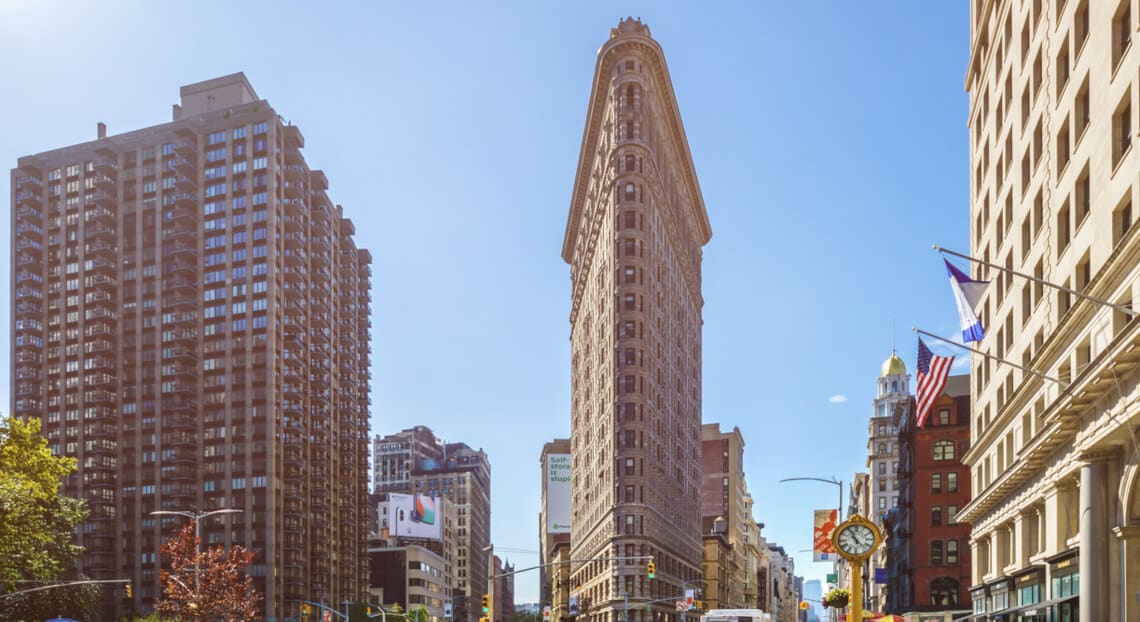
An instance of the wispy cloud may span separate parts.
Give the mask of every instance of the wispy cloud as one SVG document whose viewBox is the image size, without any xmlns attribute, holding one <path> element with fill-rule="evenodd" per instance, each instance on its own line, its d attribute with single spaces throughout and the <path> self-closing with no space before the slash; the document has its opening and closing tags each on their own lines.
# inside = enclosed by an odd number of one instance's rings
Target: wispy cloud
<svg viewBox="0 0 1140 622">
<path fill-rule="evenodd" d="M 833 404 L 844 403 L 848 401 L 847 396 L 843 394 L 837 394 L 829 397 L 828 401 Z"/>
</svg>

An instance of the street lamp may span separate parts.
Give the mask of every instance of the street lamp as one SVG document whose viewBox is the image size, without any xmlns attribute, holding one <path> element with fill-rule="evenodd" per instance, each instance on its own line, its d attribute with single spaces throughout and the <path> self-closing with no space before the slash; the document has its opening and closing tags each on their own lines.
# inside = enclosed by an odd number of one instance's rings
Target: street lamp
<svg viewBox="0 0 1140 622">
<path fill-rule="evenodd" d="M 200 528 L 201 520 L 214 515 L 240 513 L 244 511 L 240 509 L 227 508 L 210 511 L 204 513 L 193 511 L 184 511 L 160 510 L 149 512 L 153 516 L 164 516 L 169 515 L 182 516 L 190 519 L 194 521 L 195 533 L 195 558 L 194 595 L 195 601 L 200 600 L 200 590 L 199 586 L 200 578 L 200 568 L 199 563 L 200 559 L 201 547 Z M 201 603 L 196 603 L 200 606 Z"/>
<path fill-rule="evenodd" d="M 483 547 L 482 550 L 487 553 L 487 583 L 487 593 L 490 597 L 491 601 L 487 619 L 494 622 L 495 597 L 494 590 L 495 586 L 493 544 Z"/>
<path fill-rule="evenodd" d="M 844 520 L 843 511 L 843 485 L 842 481 L 835 478 L 827 479 L 812 477 L 793 477 L 779 480 L 780 483 L 795 481 L 814 481 L 831 484 L 838 486 L 839 499 L 839 503 L 837 507 L 836 524 L 837 525 Z M 836 552 L 833 564 L 833 568 L 838 576 L 839 566 L 839 557 Z"/>
<path fill-rule="evenodd" d="M 839 504 L 837 507 L 837 521 L 843 521 L 843 482 L 834 478 L 827 479 L 812 477 L 793 477 L 779 480 L 780 483 L 792 481 L 816 481 L 836 485 L 839 489 Z"/>
</svg>

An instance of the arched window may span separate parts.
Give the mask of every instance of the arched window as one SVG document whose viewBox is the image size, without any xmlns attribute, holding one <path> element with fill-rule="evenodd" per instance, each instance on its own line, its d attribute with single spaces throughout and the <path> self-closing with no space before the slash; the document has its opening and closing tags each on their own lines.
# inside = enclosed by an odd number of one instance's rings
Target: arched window
<svg viewBox="0 0 1140 622">
<path fill-rule="evenodd" d="M 898 382 L 896 381 L 892 381 L 891 386 L 891 390 L 894 394 L 898 392 Z"/>
<path fill-rule="evenodd" d="M 941 440 L 935 442 L 933 446 L 933 459 L 936 461 L 946 461 L 955 459 L 955 445 L 953 441 L 947 440 Z"/>
<path fill-rule="evenodd" d="M 930 604 L 937 606 L 958 605 L 959 588 L 959 584 L 957 580 L 947 577 L 940 577 L 933 580 L 930 585 Z"/>
</svg>

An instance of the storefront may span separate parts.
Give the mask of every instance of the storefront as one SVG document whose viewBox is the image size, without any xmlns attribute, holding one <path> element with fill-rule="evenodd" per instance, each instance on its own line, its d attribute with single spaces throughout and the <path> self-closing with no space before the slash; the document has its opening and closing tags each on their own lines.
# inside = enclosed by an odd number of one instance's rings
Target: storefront
<svg viewBox="0 0 1140 622">
<path fill-rule="evenodd" d="M 1079 556 L 1078 551 L 1068 551 L 1049 560 L 1050 589 L 1049 602 L 1052 615 L 1050 622 L 1079 622 L 1079 593 L 1080 589 L 1079 562 Z"/>
<path fill-rule="evenodd" d="M 1048 607 L 1044 604 L 1045 596 L 1045 573 L 1044 568 L 1035 568 L 1015 575 L 1013 581 L 1016 591 L 1016 608 L 1012 619 L 1018 622 L 1047 622 Z"/>
<path fill-rule="evenodd" d="M 1013 590 L 1013 580 L 1004 577 L 984 585 L 975 587 L 970 590 L 973 607 L 973 615 L 969 619 L 980 621 L 997 622 L 1013 622 L 1013 613 L 1016 608 L 1016 594 Z"/>
</svg>

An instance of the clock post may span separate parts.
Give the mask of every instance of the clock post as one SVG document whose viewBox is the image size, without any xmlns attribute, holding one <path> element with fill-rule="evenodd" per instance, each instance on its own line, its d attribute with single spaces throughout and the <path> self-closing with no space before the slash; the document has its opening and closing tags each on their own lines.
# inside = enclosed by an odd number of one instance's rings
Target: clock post
<svg viewBox="0 0 1140 622">
<path fill-rule="evenodd" d="M 858 514 L 854 515 L 836 527 L 832 535 L 832 541 L 838 553 L 851 564 L 851 580 L 849 604 L 852 612 L 848 622 L 863 622 L 862 565 L 882 543 L 882 533 L 875 524 Z"/>
<path fill-rule="evenodd" d="M 863 622 L 863 609 L 862 576 L 863 560 L 852 561 L 851 580 L 850 592 L 851 596 L 849 604 L 851 608 L 851 613 L 848 617 L 849 622 Z"/>
</svg>

